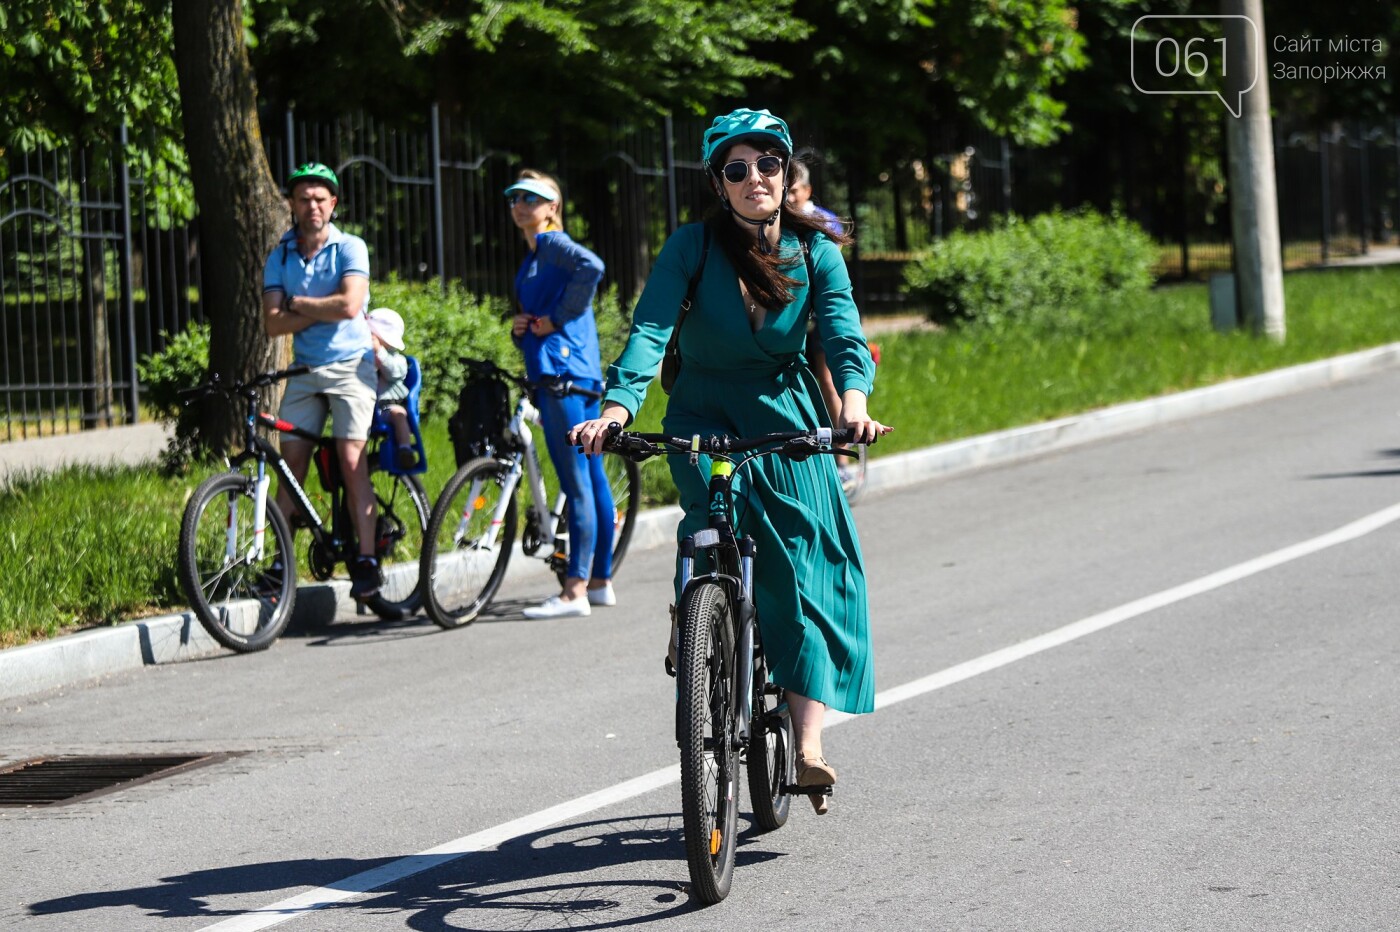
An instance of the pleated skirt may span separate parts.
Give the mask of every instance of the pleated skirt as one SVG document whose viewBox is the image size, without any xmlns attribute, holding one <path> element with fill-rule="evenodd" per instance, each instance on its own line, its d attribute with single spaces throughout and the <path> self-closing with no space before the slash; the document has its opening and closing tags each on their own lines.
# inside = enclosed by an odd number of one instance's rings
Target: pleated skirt
<svg viewBox="0 0 1400 932">
<path fill-rule="evenodd" d="M 772 680 L 780 686 L 844 712 L 859 713 L 874 711 L 874 679 L 865 573 L 855 525 L 841 487 L 832 455 L 817 455 L 799 463 L 776 455 L 760 458 L 743 469 L 734 485 L 738 530 L 755 538 L 754 578 L 759 626 Z M 827 422 L 814 381 L 805 369 L 750 373 L 706 370 L 686 362 L 675 385 L 662 427 L 673 436 L 724 434 L 735 437 L 814 428 Z M 677 531 L 679 540 L 708 525 L 708 456 L 692 466 L 683 455 L 667 458 L 686 513 Z"/>
</svg>

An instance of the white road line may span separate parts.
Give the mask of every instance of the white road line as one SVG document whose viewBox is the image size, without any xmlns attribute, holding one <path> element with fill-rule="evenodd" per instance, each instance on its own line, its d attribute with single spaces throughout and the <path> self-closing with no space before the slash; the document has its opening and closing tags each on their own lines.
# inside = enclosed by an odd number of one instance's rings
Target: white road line
<svg viewBox="0 0 1400 932">
<path fill-rule="evenodd" d="M 679 765 L 672 765 L 575 799 L 389 863 L 325 887 L 321 887 L 206 927 L 219 932 L 248 932 L 265 929 L 317 909 L 358 896 L 464 856 L 678 782 Z M 876 694 L 876 710 L 881 709 L 986 673 L 1117 624 L 1360 537 L 1400 520 L 1400 504 L 1396 504 L 1327 533 L 1081 620 L 911 682 Z M 856 716 L 831 712 L 826 720 L 829 727 Z"/>
</svg>

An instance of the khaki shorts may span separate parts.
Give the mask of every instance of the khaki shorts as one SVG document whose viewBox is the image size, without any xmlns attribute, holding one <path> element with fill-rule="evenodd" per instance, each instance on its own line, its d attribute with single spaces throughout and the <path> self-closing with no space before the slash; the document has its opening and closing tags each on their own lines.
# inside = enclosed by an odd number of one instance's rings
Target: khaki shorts
<svg viewBox="0 0 1400 932">
<path fill-rule="evenodd" d="M 377 375 L 373 356 L 367 355 L 315 368 L 307 373 L 287 379 L 279 416 L 303 430 L 320 436 L 328 411 L 332 420 L 332 437 L 350 440 L 366 440 L 373 422 L 377 397 Z"/>
</svg>

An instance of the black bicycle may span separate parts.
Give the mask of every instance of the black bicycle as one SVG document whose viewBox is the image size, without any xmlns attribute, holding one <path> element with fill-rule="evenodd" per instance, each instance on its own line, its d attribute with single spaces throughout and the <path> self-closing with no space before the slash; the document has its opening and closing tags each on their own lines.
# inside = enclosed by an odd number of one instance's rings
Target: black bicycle
<svg viewBox="0 0 1400 932">
<path fill-rule="evenodd" d="M 531 383 L 486 360 L 463 359 L 471 374 L 470 382 L 492 381 L 505 388 L 498 397 L 507 405 L 510 385 L 521 391 L 512 415 L 503 409 L 498 420 L 506 423 L 499 436 L 479 437 L 481 455 L 468 459 L 447 482 L 432 508 L 421 556 L 420 576 L 424 581 L 424 606 L 429 617 L 442 628 L 456 628 L 470 623 L 491 603 L 504 578 L 518 534 L 523 554 L 542 558 L 563 586 L 568 564 L 568 497 L 561 491 L 549 494 L 530 424 L 539 424 L 540 414 L 529 398 L 535 389 L 600 398 L 601 394 L 564 381 Z M 635 462 L 610 457 L 604 462 L 614 503 L 612 568 L 615 575 L 627 551 L 641 502 L 639 470 Z M 524 529 L 519 528 L 517 498 L 523 484 L 531 496 L 525 508 Z"/>
<path fill-rule="evenodd" d="M 333 438 L 314 435 L 259 410 L 260 390 L 310 368 L 301 364 L 282 371 L 264 373 L 246 382 L 223 383 L 216 374 L 209 382 L 181 393 L 187 404 L 215 393 L 246 404 L 245 449 L 229 460 L 230 470 L 205 479 L 195 490 L 185 507 L 179 541 L 178 563 L 180 583 L 197 617 L 213 638 L 235 651 L 249 652 L 267 648 L 282 633 L 290 619 L 296 596 L 297 570 L 291 526 L 270 495 L 269 462 L 298 504 L 297 522 L 309 528 L 311 539 L 307 554 L 310 573 L 317 580 L 331 579 L 340 563 L 348 565 L 360 552 Z M 378 509 L 375 549 L 385 576 L 381 592 L 363 603 L 382 618 L 396 619 L 415 612 L 420 605 L 419 555 L 429 516 L 429 500 L 418 477 L 382 470 L 377 447 L 388 439 L 378 425 L 365 449 Z M 312 459 L 330 504 L 328 523 L 276 448 L 258 433 L 258 428 L 292 434 L 315 444 Z"/>
<path fill-rule="evenodd" d="M 680 750 L 683 827 L 687 861 L 695 897 L 708 904 L 722 901 L 730 890 L 737 843 L 738 766 L 744 763 L 755 823 L 762 832 L 777 829 L 787 822 L 792 795 L 830 795 L 830 787 L 799 787 L 794 784 L 795 754 L 790 718 L 783 690 L 769 682 L 756 613 L 753 577 L 755 545 L 751 536 L 736 536 L 733 478 L 747 463 L 764 456 L 781 455 L 800 462 L 815 454 L 844 454 L 834 445 L 851 442 L 854 431 L 823 429 L 736 439 L 721 436 L 681 438 L 660 434 L 624 432 L 617 428 L 608 435 L 603 448 L 636 462 L 657 455 L 710 455 L 708 526 L 680 542 L 681 594 L 676 611 L 679 627 L 677 741 Z"/>
</svg>

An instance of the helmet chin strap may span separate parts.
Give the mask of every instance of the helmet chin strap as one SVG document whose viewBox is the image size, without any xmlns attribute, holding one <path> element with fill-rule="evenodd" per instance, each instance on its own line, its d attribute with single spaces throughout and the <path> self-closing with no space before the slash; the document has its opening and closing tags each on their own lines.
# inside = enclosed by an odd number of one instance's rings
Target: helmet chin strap
<svg viewBox="0 0 1400 932">
<path fill-rule="evenodd" d="M 727 211 L 736 218 L 752 226 L 760 227 L 758 234 L 760 252 L 765 255 L 771 254 L 772 246 L 766 234 L 768 225 L 777 223 L 781 215 L 781 204 L 785 201 L 788 188 L 784 186 L 778 209 L 765 219 L 758 220 L 750 219 L 734 209 L 727 196 L 722 196 L 722 200 Z"/>
</svg>

